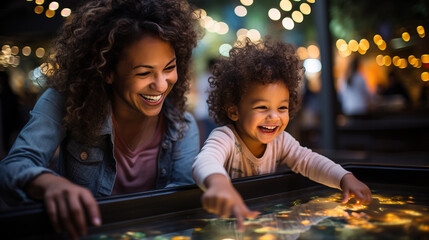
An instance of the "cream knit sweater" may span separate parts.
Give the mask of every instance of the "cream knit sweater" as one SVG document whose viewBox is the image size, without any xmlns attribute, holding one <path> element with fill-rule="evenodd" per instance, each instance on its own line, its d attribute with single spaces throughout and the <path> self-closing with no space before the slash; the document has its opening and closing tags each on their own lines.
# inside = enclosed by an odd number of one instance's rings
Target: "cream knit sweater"
<svg viewBox="0 0 429 240">
<path fill-rule="evenodd" d="M 284 131 L 272 142 L 268 143 L 265 151 L 262 157 L 258 158 L 251 153 L 239 136 L 232 125 L 215 128 L 206 141 L 201 151 L 196 158 L 192 168 L 192 175 L 198 185 L 205 191 L 204 180 L 211 174 L 219 173 L 231 178 L 235 178 L 274 173 L 280 165 L 285 165 L 293 171 L 311 179 L 312 180 L 330 187 L 340 189 L 340 182 L 343 176 L 349 172 L 329 159 L 302 146 L 288 133 Z"/>
</svg>

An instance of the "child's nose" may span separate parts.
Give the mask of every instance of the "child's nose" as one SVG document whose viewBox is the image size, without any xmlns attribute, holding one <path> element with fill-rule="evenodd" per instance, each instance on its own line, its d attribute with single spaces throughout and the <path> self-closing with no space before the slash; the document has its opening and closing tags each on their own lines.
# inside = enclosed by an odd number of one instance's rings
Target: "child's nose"
<svg viewBox="0 0 429 240">
<path fill-rule="evenodd" d="M 277 120 L 279 117 L 278 113 L 276 111 L 272 111 L 268 114 L 267 119 L 270 120 Z"/>
</svg>

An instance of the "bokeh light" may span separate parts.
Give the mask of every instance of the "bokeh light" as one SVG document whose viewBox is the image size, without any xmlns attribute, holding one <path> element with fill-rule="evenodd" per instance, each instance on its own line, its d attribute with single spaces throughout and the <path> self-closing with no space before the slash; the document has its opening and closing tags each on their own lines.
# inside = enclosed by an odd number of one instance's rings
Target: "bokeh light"
<svg viewBox="0 0 429 240">
<path fill-rule="evenodd" d="M 423 72 L 421 75 L 422 82 L 423 81 L 429 81 L 429 73 L 427 72 Z"/>
<path fill-rule="evenodd" d="M 302 13 L 298 11 L 294 11 L 292 14 L 292 18 L 295 22 L 300 23 L 303 21 L 303 15 Z"/>
<path fill-rule="evenodd" d="M 282 22 L 283 27 L 288 30 L 292 30 L 294 27 L 294 22 L 291 18 L 287 17 L 283 19 Z"/>
<path fill-rule="evenodd" d="M 406 42 L 408 42 L 410 39 L 410 34 L 407 32 L 403 32 L 402 35 L 402 39 Z"/>
<path fill-rule="evenodd" d="M 392 63 L 391 57 L 387 55 L 383 57 L 383 61 L 385 66 L 390 66 Z"/>
<path fill-rule="evenodd" d="M 320 52 L 319 48 L 315 45 L 309 45 L 307 48 L 309 58 L 313 58 L 315 59 L 319 58 L 320 54 Z"/>
<path fill-rule="evenodd" d="M 353 39 L 349 41 L 348 47 L 349 47 L 351 51 L 355 52 L 358 51 L 359 47 L 359 45 L 357 41 Z"/>
<path fill-rule="evenodd" d="M 55 1 L 51 2 L 49 5 L 49 9 L 54 11 L 58 9 L 59 7 L 59 3 Z"/>
<path fill-rule="evenodd" d="M 240 0 L 241 4 L 243 4 L 245 6 L 249 6 L 253 4 L 253 0 Z"/>
<path fill-rule="evenodd" d="M 36 14 L 40 14 L 43 13 L 44 9 L 43 6 L 36 6 L 34 10 L 34 11 Z"/>
<path fill-rule="evenodd" d="M 419 36 L 419 37 L 424 38 L 425 36 L 425 30 L 423 26 L 419 25 L 416 29 Z"/>
<path fill-rule="evenodd" d="M 45 49 L 43 48 L 37 48 L 35 52 L 35 55 L 39 58 L 40 58 L 44 57 L 45 53 Z"/>
<path fill-rule="evenodd" d="M 301 60 L 304 60 L 308 58 L 308 53 L 307 48 L 303 47 L 299 47 L 297 50 L 297 54 Z"/>
<path fill-rule="evenodd" d="M 225 43 L 226 44 L 222 44 L 219 48 L 219 53 L 223 56 L 229 57 L 229 52 L 232 48 L 233 47 L 229 44 Z"/>
<path fill-rule="evenodd" d="M 281 14 L 279 10 L 276 8 L 272 8 L 268 11 L 268 15 L 270 19 L 276 21 L 280 19 L 281 18 Z"/>
<path fill-rule="evenodd" d="M 308 15 L 311 13 L 311 9 L 310 5 L 306 3 L 302 3 L 300 6 L 300 10 L 303 14 Z"/>
<path fill-rule="evenodd" d="M 64 17 L 69 17 L 71 14 L 71 9 L 67 8 L 65 8 L 61 10 L 61 16 Z"/>
<path fill-rule="evenodd" d="M 15 46 L 11 47 L 11 54 L 14 55 L 18 55 L 19 51 L 19 47 Z"/>
<path fill-rule="evenodd" d="M 306 73 L 316 73 L 321 71 L 322 66 L 320 60 L 316 59 L 309 58 L 305 60 L 304 59 L 303 65 L 305 69 Z"/>
<path fill-rule="evenodd" d="M 234 12 L 237 16 L 242 17 L 246 16 L 247 14 L 247 9 L 243 6 L 239 5 L 241 6 L 237 6 L 234 10 Z"/>
<path fill-rule="evenodd" d="M 369 49 L 370 45 L 369 41 L 366 39 L 361 39 L 359 43 L 359 48 L 361 48 L 363 50 L 367 51 Z"/>
<path fill-rule="evenodd" d="M 25 46 L 24 48 L 23 46 L 22 53 L 24 56 L 29 56 L 31 53 L 31 47 L 27 46 Z"/>
<path fill-rule="evenodd" d="M 247 34 L 247 38 L 248 36 L 250 40 L 255 42 L 261 39 L 261 35 L 259 31 L 255 29 L 250 29 Z"/>
<path fill-rule="evenodd" d="M 292 3 L 288 0 L 281 0 L 279 6 L 280 4 L 280 8 L 284 11 L 290 11 L 292 8 Z"/>
<path fill-rule="evenodd" d="M 51 18 L 55 16 L 55 11 L 51 10 L 52 9 L 47 9 L 45 13 L 45 16 L 49 18 Z"/>
</svg>

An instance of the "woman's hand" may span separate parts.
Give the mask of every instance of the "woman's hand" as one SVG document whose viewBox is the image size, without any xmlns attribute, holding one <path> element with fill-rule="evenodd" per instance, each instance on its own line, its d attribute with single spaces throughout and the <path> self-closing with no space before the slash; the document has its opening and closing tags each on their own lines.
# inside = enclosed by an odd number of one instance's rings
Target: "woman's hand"
<svg viewBox="0 0 429 240">
<path fill-rule="evenodd" d="M 206 178 L 205 183 L 207 187 L 207 191 L 203 194 L 202 199 L 202 204 L 203 208 L 210 213 L 216 214 L 221 217 L 229 217 L 231 214 L 235 216 L 237 220 L 237 229 L 241 232 L 244 228 L 244 218 L 254 218 L 259 215 L 259 212 L 249 210 L 242 199 L 240 195 L 234 188 L 229 179 L 223 175 L 219 174 L 212 174 Z"/>
<path fill-rule="evenodd" d="M 343 192 L 343 198 L 342 203 L 347 203 L 349 199 L 349 197 L 354 197 L 359 203 L 368 204 L 371 202 L 372 198 L 371 192 L 367 185 L 366 185 L 357 179 L 353 174 L 349 173 L 345 175 L 344 175 L 342 179 L 341 178 L 340 186 Z"/>
<path fill-rule="evenodd" d="M 77 239 L 81 236 L 85 236 L 87 232 L 86 213 L 94 226 L 101 226 L 101 220 L 99 208 L 97 203 L 91 192 L 85 188 L 79 186 L 62 177 L 47 173 L 43 173 L 30 182 L 26 187 L 26 191 L 29 196 L 36 199 L 43 199 L 45 204 L 46 210 L 53 227 L 57 232 L 61 232 L 61 230 L 66 230 L 72 239 Z"/>
</svg>

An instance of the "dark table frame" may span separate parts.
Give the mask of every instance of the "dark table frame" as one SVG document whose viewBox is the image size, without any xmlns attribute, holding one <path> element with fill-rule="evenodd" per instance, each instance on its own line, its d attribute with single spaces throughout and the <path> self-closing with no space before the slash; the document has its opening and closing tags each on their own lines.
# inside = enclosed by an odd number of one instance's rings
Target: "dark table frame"
<svg viewBox="0 0 429 240">
<path fill-rule="evenodd" d="M 103 224 L 112 224 L 124 221 L 129 221 L 160 215 L 193 210 L 201 208 L 201 200 L 202 191 L 194 185 L 180 187 L 133 194 L 100 198 L 98 201 L 103 219 Z M 374 183 L 418 187 L 416 188 L 429 189 L 429 167 L 408 166 L 348 163 L 341 166 L 352 172 L 359 179 L 368 184 Z M 60 235 L 54 234 L 42 204 L 0 213 L 0 220 L 1 236 L 12 236 L 16 239 L 54 239 Z M 233 181 L 235 187 L 241 194 L 244 200 L 250 200 L 256 198 L 317 186 L 318 184 L 298 174 L 288 171 L 279 174 L 259 176 Z"/>
</svg>

